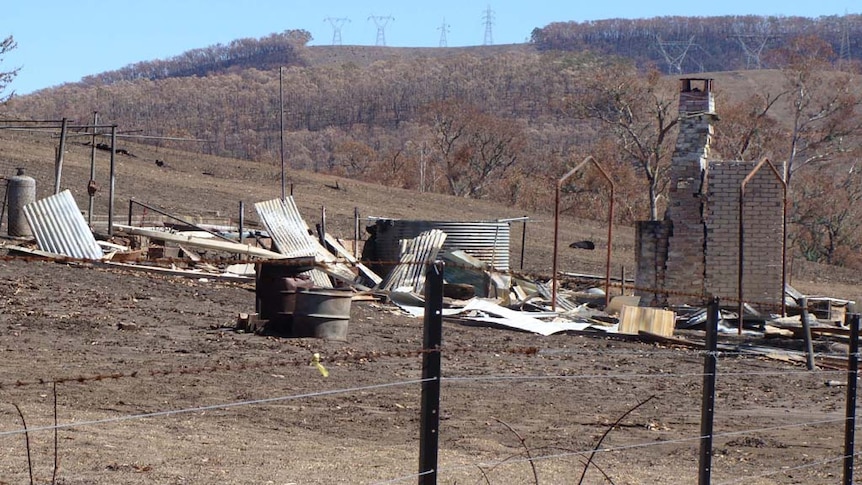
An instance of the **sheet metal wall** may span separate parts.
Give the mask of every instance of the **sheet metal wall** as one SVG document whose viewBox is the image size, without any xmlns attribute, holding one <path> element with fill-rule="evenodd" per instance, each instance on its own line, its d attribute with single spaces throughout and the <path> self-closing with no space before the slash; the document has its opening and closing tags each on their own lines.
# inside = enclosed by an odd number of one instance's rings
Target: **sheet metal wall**
<svg viewBox="0 0 862 485">
<path fill-rule="evenodd" d="M 102 252 L 69 190 L 65 190 L 57 194 L 28 204 L 23 207 L 24 213 L 37 241 L 38 246 L 41 250 L 74 258 L 98 260 L 102 258 Z"/>
<path fill-rule="evenodd" d="M 509 222 L 458 222 L 380 219 L 376 221 L 377 233 L 376 255 L 383 261 L 398 261 L 400 253 L 399 240 L 413 238 L 425 231 L 436 229 L 443 231 L 447 235 L 442 251 L 461 250 L 501 271 L 509 271 L 510 227 Z"/>
</svg>

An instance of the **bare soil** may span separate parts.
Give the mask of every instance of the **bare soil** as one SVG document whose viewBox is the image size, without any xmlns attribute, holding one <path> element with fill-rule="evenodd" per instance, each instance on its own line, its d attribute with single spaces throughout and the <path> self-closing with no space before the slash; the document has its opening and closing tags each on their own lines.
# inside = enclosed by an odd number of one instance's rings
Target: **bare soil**
<svg viewBox="0 0 862 485">
<path fill-rule="evenodd" d="M 10 259 L 0 263 L 0 348 L 4 368 L 0 381 L 0 483 L 28 483 L 30 466 L 17 405 L 27 422 L 34 483 L 51 483 L 54 461 L 59 463 L 54 481 L 61 484 L 368 483 L 415 483 L 418 466 L 422 323 L 378 302 L 353 303 L 347 342 L 262 336 L 234 331 L 237 313 L 254 311 L 254 285 L 163 276 L 103 267 Z M 445 322 L 439 483 L 578 483 L 592 448 L 599 447 L 582 483 L 649 484 L 697 483 L 703 353 L 693 350 L 592 335 L 537 335 Z M 843 373 L 826 369 L 812 372 L 784 362 L 730 353 L 720 354 L 712 483 L 779 484 L 829 484 L 840 482 L 846 388 L 824 384 L 846 379 Z M 136 156 L 119 159 L 117 193 L 120 201 L 133 197 L 185 214 L 235 214 L 239 199 L 249 203 L 279 196 L 278 172 L 272 167 L 133 146 Z M 424 219 L 486 219 L 524 214 L 488 204 L 413 193 L 342 180 L 337 191 L 327 187 L 333 179 L 307 174 L 291 174 L 299 204 L 310 222 L 325 203 L 332 230 L 350 236 L 354 206 L 363 214 Z M 10 166 L 26 164 L 44 195 L 52 183 L 52 145 L 47 139 L 2 134 L 0 154 Z M 534 214 L 528 232 L 525 271 L 537 277 L 550 271 L 550 214 Z M 847 290 L 838 297 L 855 297 L 854 275 L 799 265 L 796 286 Z M 89 149 L 72 145 L 63 178 L 84 208 Z M 602 253 L 565 249 L 560 268 L 580 273 L 601 273 Z M 594 238 L 601 247 L 601 224 L 566 220 L 565 241 Z M 631 229 L 619 228 L 614 269 L 631 264 Z M 765 342 L 758 338 L 723 335 L 722 342 L 798 347 L 797 341 Z M 56 381 L 58 434 L 46 429 L 55 419 L 52 381 Z M 316 351 L 330 375 L 326 378 L 310 363 Z M 841 351 L 840 343 L 818 342 L 818 351 Z M 513 244 L 513 266 L 518 267 L 519 244 Z M 100 160 L 101 186 L 105 188 L 105 160 Z M 649 398 L 613 428 L 615 420 Z M 106 206 L 104 188 L 99 194 L 100 207 Z M 154 165 L 154 159 L 167 160 L 165 168 Z"/>
</svg>

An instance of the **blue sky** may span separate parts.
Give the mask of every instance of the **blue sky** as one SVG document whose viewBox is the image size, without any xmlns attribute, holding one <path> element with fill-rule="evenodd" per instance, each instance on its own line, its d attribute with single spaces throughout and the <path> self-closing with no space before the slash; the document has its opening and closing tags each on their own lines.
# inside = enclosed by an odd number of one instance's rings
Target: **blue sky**
<svg viewBox="0 0 862 485">
<path fill-rule="evenodd" d="M 815 17 L 860 12 L 859 0 L 744 0 L 686 1 L 607 0 L 599 1 L 567 0 L 441 0 L 414 2 L 385 0 L 304 2 L 287 0 L 10 0 L 0 8 L 0 38 L 13 34 L 19 48 L 3 57 L 0 70 L 20 67 L 21 71 L 10 88 L 19 94 L 78 80 L 85 76 L 119 68 L 136 62 L 173 57 L 187 50 L 228 43 L 237 38 L 257 38 L 291 29 L 305 29 L 313 35 L 312 45 L 330 45 L 333 40 L 333 27 L 326 19 L 350 19 L 341 26 L 341 40 L 344 45 L 376 45 L 378 29 L 372 17 L 391 17 L 384 29 L 386 45 L 400 47 L 437 47 L 441 40 L 441 29 L 445 20 L 447 46 L 483 45 L 486 31 L 486 12 L 490 7 L 493 44 L 525 43 L 533 29 L 557 21 L 584 21 L 611 18 L 644 18 L 661 16 L 770 15 Z"/>
</svg>

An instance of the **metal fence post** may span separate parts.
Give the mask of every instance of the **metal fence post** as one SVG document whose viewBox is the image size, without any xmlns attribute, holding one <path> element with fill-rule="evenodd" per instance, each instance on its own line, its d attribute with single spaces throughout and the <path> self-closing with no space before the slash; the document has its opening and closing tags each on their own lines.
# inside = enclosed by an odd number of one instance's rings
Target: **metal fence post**
<svg viewBox="0 0 862 485">
<path fill-rule="evenodd" d="M 803 331 L 803 335 L 806 352 L 806 361 L 808 370 L 814 370 L 815 368 L 814 354 L 811 330 L 809 318 L 808 301 L 808 297 L 803 297 L 800 299 L 801 315 L 801 320 Z"/>
<path fill-rule="evenodd" d="M 238 241 L 241 245 L 244 240 L 244 228 L 245 224 L 244 213 L 244 201 L 240 200 L 239 203 L 238 228 L 239 238 L 238 236 Z"/>
<path fill-rule="evenodd" d="M 711 471 L 715 395 L 717 360 L 717 329 L 719 317 L 719 299 L 714 297 L 708 304 L 706 330 L 706 352 L 704 359 L 701 430 L 698 485 L 710 485 Z"/>
<path fill-rule="evenodd" d="M 421 401 L 419 469 L 419 485 L 437 485 L 437 470 L 439 435 L 439 409 L 441 370 L 442 318 L 443 286 L 443 263 L 438 261 L 428 267 L 426 272 L 425 293 L 425 308 L 423 338 L 422 388 Z"/>
<path fill-rule="evenodd" d="M 859 334 L 860 314 L 856 313 L 847 316 L 845 320 L 849 323 L 851 332 L 848 361 L 847 384 L 845 435 L 843 485 L 853 485 L 853 474 L 855 447 L 855 432 L 858 370 L 859 358 L 859 346 L 858 342 Z"/>
</svg>

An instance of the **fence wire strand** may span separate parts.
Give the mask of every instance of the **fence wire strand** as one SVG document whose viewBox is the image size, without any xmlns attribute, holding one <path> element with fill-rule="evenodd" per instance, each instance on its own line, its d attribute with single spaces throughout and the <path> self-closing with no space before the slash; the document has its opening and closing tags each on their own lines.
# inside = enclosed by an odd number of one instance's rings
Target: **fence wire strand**
<svg viewBox="0 0 862 485">
<path fill-rule="evenodd" d="M 349 388 L 321 391 L 301 394 L 249 400 L 195 407 L 120 416 L 96 420 L 75 422 L 51 426 L 34 427 L 25 429 L 19 429 L 0 432 L 0 437 L 45 431 L 57 430 L 112 423 L 156 417 L 161 417 L 198 412 L 231 408 L 310 398 L 365 391 L 401 386 L 420 384 L 434 379 L 418 379 L 412 380 L 386 383 Z"/>
</svg>

